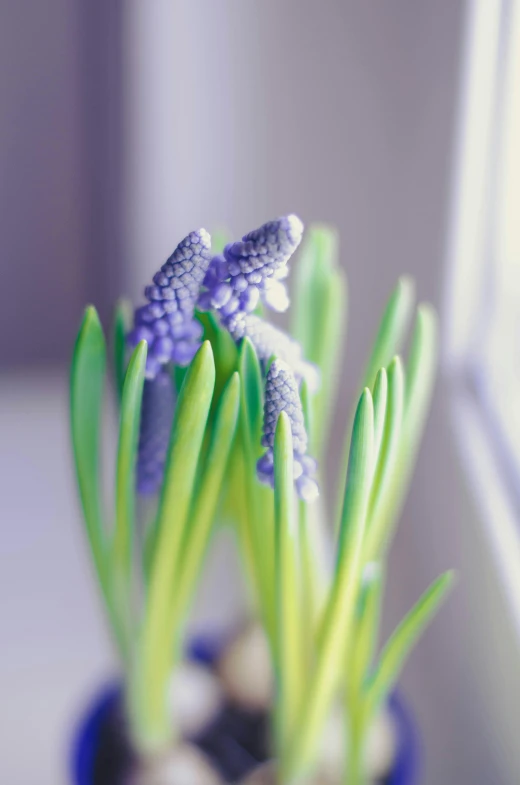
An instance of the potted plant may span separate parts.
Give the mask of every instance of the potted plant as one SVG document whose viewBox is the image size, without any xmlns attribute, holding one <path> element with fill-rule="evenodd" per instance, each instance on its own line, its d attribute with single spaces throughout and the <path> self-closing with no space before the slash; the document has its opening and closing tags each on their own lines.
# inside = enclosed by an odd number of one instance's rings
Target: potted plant
<svg viewBox="0 0 520 785">
<path fill-rule="evenodd" d="M 75 749 L 74 768 L 77 785 L 165 785 L 230 782 L 291 784 L 318 782 L 359 785 L 383 776 L 395 785 L 413 782 L 410 723 L 393 690 L 404 661 L 453 581 L 449 572 L 433 583 L 378 653 L 378 628 L 387 552 L 410 478 L 430 400 L 436 361 L 436 319 L 430 306 L 418 307 L 406 368 L 399 354 L 415 304 L 410 280 L 400 280 L 385 309 L 347 435 L 336 508 L 319 498 L 318 465 L 324 458 L 344 340 L 346 285 L 337 264 L 335 233 L 321 227 L 312 228 L 297 270 L 291 335 L 265 320 L 264 308 L 286 311 L 289 301 L 284 283 L 290 258 L 302 240 L 303 225 L 293 214 L 267 223 L 239 241 L 214 249 L 204 229 L 185 237 L 145 291 L 147 303 L 136 310 L 130 326 L 127 306 L 120 305 L 115 318 L 113 362 L 120 406 L 114 526 L 107 527 L 102 513 L 98 463 L 100 418 L 106 353 L 103 332 L 93 308 L 88 308 L 75 347 L 71 378 L 72 436 L 85 523 L 95 568 L 123 671 L 123 684 L 100 697 L 82 725 Z M 186 621 L 213 528 L 224 523 L 234 526 L 251 595 L 251 617 L 258 621 L 228 642 L 199 641 L 195 647 L 185 640 Z M 386 761 L 376 760 L 378 744 L 386 749 Z"/>
</svg>

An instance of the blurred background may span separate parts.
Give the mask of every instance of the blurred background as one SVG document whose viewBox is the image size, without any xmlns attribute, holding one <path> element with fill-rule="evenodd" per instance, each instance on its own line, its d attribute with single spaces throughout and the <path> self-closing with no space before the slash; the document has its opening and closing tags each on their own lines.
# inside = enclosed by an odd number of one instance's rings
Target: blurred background
<svg viewBox="0 0 520 785">
<path fill-rule="evenodd" d="M 457 590 L 404 671 L 403 688 L 419 720 L 425 747 L 425 785 L 513 785 L 520 780 L 520 651 L 518 646 L 520 581 L 518 454 L 520 450 L 518 340 L 520 231 L 520 83 L 520 3 L 516 0 L 386 0 L 283 0 L 220 0 L 90 0 L 5 0 L 0 5 L 0 525 L 0 776 L 11 785 L 65 785 L 72 724 L 92 691 L 114 668 L 90 569 L 75 496 L 68 439 L 67 365 L 84 304 L 94 301 L 106 325 L 116 296 L 138 297 L 144 283 L 190 229 L 228 227 L 234 238 L 280 214 L 295 212 L 306 222 L 324 221 L 338 226 L 350 291 L 349 330 L 338 416 L 343 425 L 385 300 L 400 273 L 415 277 L 420 298 L 432 301 L 441 311 L 443 331 L 441 371 L 431 416 L 392 556 L 385 624 L 390 628 L 437 573 L 453 565 L 460 572 Z M 198 619 L 229 614 L 240 604 L 240 586 L 225 576 L 225 551 L 210 566 L 220 592 L 216 609 L 202 597 Z M 340 450 L 340 442 L 331 444 L 331 467 Z"/>
</svg>

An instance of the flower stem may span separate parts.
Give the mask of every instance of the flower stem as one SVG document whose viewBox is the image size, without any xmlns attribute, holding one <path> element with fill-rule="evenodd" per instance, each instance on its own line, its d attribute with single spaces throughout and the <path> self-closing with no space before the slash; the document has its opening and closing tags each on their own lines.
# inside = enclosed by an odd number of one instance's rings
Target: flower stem
<svg viewBox="0 0 520 785">
<path fill-rule="evenodd" d="M 366 773 L 365 758 L 365 724 L 359 716 L 352 716 L 350 725 L 348 755 L 346 764 L 345 779 L 344 785 L 367 785 L 368 781 Z"/>
</svg>

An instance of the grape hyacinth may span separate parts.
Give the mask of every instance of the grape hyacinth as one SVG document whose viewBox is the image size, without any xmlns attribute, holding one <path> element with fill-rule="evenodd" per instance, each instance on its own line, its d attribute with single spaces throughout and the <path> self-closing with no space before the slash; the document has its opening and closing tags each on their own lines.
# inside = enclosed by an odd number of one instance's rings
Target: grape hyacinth
<svg viewBox="0 0 520 785">
<path fill-rule="evenodd" d="M 211 258 L 210 247 L 212 242 L 209 234 L 204 228 L 192 232 L 181 241 L 173 253 L 153 278 L 153 285 L 146 287 L 145 293 L 148 303 L 135 311 L 134 320 L 134 328 L 127 338 L 132 348 L 144 339 L 148 345 L 146 376 L 149 380 L 155 378 L 163 365 L 172 362 L 184 367 L 190 363 L 199 347 L 202 333 L 202 326 L 194 317 L 194 310 L 198 295 L 210 263 Z"/>
<path fill-rule="evenodd" d="M 249 313 L 257 307 L 260 297 L 268 306 L 277 311 L 285 311 L 289 304 L 286 288 L 282 281 L 288 274 L 287 262 L 300 243 L 303 231 L 303 224 L 297 216 L 289 215 L 269 222 L 245 235 L 242 240 L 226 245 L 223 254 L 213 258 L 204 281 L 205 291 L 199 299 L 199 307 L 206 310 L 213 308 L 219 311 L 224 321 L 233 314 L 238 312 Z"/>
<path fill-rule="evenodd" d="M 141 413 L 141 418 L 137 465 L 137 490 L 142 495 L 149 495 L 157 493 L 161 487 L 171 428 L 174 414 L 175 398 L 173 383 L 170 373 L 165 369 L 161 369 L 153 379 L 146 379 L 144 383 Z"/>
<path fill-rule="evenodd" d="M 274 487 L 274 464 L 273 451 L 276 427 L 279 416 L 283 410 L 289 416 L 292 433 L 294 461 L 294 475 L 296 491 L 305 502 L 313 502 L 319 495 L 318 486 L 314 478 L 317 466 L 315 460 L 306 454 L 308 441 L 297 383 L 292 370 L 288 364 L 276 358 L 272 363 L 267 374 L 265 389 L 264 418 L 262 444 L 268 450 L 257 462 L 257 474 L 260 481 Z"/>
<path fill-rule="evenodd" d="M 237 312 L 226 320 L 226 326 L 236 343 L 245 337 L 250 339 L 260 361 L 265 369 L 269 360 L 274 356 L 288 364 L 291 368 L 297 381 L 305 379 L 311 392 L 316 392 L 320 384 L 319 372 L 317 367 L 304 359 L 301 345 L 288 334 L 256 315 Z"/>
</svg>

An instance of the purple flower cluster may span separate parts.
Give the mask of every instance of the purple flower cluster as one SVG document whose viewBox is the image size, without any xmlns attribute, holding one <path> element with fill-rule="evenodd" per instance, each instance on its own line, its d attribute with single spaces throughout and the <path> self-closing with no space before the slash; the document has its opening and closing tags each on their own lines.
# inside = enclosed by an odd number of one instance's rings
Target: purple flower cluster
<svg viewBox="0 0 520 785">
<path fill-rule="evenodd" d="M 242 240 L 226 245 L 223 254 L 213 258 L 204 281 L 205 290 L 199 298 L 199 308 L 207 310 L 212 308 L 219 311 L 224 321 L 236 313 L 249 313 L 257 307 L 260 297 L 270 307 L 278 311 L 285 311 L 289 304 L 286 288 L 282 281 L 288 274 L 287 262 L 300 243 L 303 231 L 303 224 L 297 216 L 289 215 L 267 223 L 245 235 Z"/>
<path fill-rule="evenodd" d="M 316 392 L 320 383 L 319 372 L 316 366 L 304 359 L 301 345 L 288 334 L 254 314 L 247 314 L 239 311 L 229 317 L 226 321 L 226 325 L 233 339 L 237 342 L 245 337 L 250 339 L 260 361 L 265 368 L 269 360 L 274 356 L 288 364 L 291 368 L 298 382 L 305 378 L 311 392 Z"/>
<path fill-rule="evenodd" d="M 262 444 L 268 450 L 257 462 L 257 474 L 261 482 L 274 486 L 274 464 L 273 451 L 276 428 L 279 416 L 283 410 L 289 417 L 292 431 L 294 462 L 294 477 L 297 494 L 306 502 L 313 502 L 319 496 L 319 489 L 314 477 L 317 466 L 315 460 L 307 455 L 308 440 L 304 422 L 303 413 L 296 380 L 290 366 L 278 359 L 272 362 L 267 375 L 265 390 L 264 419 Z"/>
<path fill-rule="evenodd" d="M 137 490 L 142 495 L 149 495 L 157 493 L 161 487 L 174 413 L 175 397 L 172 379 L 167 369 L 161 369 L 153 379 L 146 379 L 144 385 L 143 392 L 137 466 Z"/>
<path fill-rule="evenodd" d="M 181 242 L 145 290 L 147 304 L 135 310 L 133 331 L 128 336 L 128 344 L 133 346 L 146 339 L 148 349 L 137 466 L 137 487 L 140 494 L 155 494 L 161 486 L 174 410 L 174 388 L 167 364 L 189 365 L 200 345 L 203 327 L 195 317 L 195 308 L 218 311 L 223 325 L 237 343 L 245 337 L 250 339 L 265 370 L 272 357 L 276 358 L 268 370 L 265 393 L 265 415 L 263 444 L 269 449 L 258 463 L 258 477 L 273 486 L 273 456 L 274 432 L 280 411 L 286 411 L 291 419 L 294 449 L 295 485 L 301 498 L 311 502 L 318 494 L 318 487 L 313 477 L 316 467 L 315 461 L 306 454 L 307 440 L 297 384 L 304 378 L 312 392 L 320 386 L 318 369 L 304 359 L 301 345 L 286 333 L 252 313 L 261 298 L 271 308 L 283 312 L 290 302 L 283 281 L 288 272 L 287 263 L 301 241 L 304 226 L 294 214 L 267 223 L 244 236 L 241 241 L 227 244 L 222 255 L 211 257 L 209 234 L 203 229 L 192 232 Z"/>
<path fill-rule="evenodd" d="M 146 287 L 145 293 L 148 303 L 135 311 L 134 320 L 134 328 L 128 337 L 129 344 L 134 347 L 142 340 L 146 340 L 148 345 L 146 375 L 147 379 L 153 379 L 165 364 L 172 362 L 181 366 L 189 365 L 200 345 L 202 326 L 194 317 L 194 309 L 200 290 L 211 260 L 211 237 L 204 228 L 190 233 L 178 246 L 153 279 L 153 285 Z"/>
</svg>

